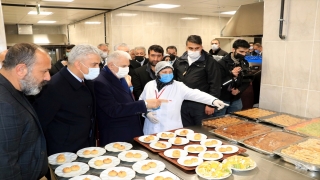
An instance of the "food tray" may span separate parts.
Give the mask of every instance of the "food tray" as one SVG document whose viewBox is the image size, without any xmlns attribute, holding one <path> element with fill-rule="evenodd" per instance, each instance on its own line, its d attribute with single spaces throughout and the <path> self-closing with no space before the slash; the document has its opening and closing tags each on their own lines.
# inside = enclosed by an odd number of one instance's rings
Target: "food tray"
<svg viewBox="0 0 320 180">
<path fill-rule="evenodd" d="M 228 115 L 221 116 L 212 118 L 210 118 L 202 120 L 202 126 L 205 126 L 215 128 L 215 129 L 218 128 L 225 126 L 231 125 L 233 124 L 242 123 L 240 122 L 243 121 L 247 121 L 247 119 L 237 116 L 228 114 Z M 241 121 L 237 122 L 233 122 L 228 124 L 222 125 L 224 126 L 210 125 L 205 125 L 205 124 L 207 121 L 216 120 L 223 118 L 230 118 L 228 117 L 233 118 L 235 118 L 239 120 L 241 120 Z"/>
<path fill-rule="evenodd" d="M 308 120 L 308 121 L 294 125 L 290 126 L 284 128 L 286 131 L 300 135 L 310 136 L 319 138 L 320 136 L 318 136 L 308 133 L 300 132 L 294 129 L 295 128 L 300 127 L 298 126 L 302 127 L 306 127 L 304 126 L 314 123 L 318 123 L 320 124 L 320 118 L 318 118 L 316 119 Z M 320 132 L 320 127 L 319 125 L 319 129 L 316 129 L 317 132 Z M 314 127 L 316 128 L 318 127 Z"/>
<path fill-rule="evenodd" d="M 251 122 L 243 122 L 245 123 L 240 123 L 227 126 L 213 130 L 209 131 L 210 132 L 217 136 L 230 141 L 233 142 L 237 143 L 245 139 L 258 135 L 268 132 L 272 131 L 273 129 L 273 128 L 268 126 L 257 123 Z M 220 134 L 216 132 L 218 129 L 222 129 L 222 128 L 224 129 L 229 127 L 236 126 L 243 124 L 247 124 L 247 123 L 260 125 L 261 126 L 268 127 L 269 129 L 270 130 L 266 130 L 262 132 L 256 133 L 258 134 L 253 134 L 249 135 L 246 137 L 241 138 L 237 139 L 233 138 Z"/>
<path fill-rule="evenodd" d="M 282 127 L 287 127 L 286 125 L 278 123 L 273 122 L 269 120 L 268 119 L 284 115 L 287 115 L 291 117 L 301 119 L 302 121 L 300 122 L 289 125 L 289 126 L 297 124 L 304 122 L 308 120 L 310 120 L 310 119 L 302 117 L 289 114 L 285 113 L 279 113 L 275 114 L 272 115 L 268 116 L 267 116 L 260 118 L 258 118 L 258 121 L 263 122 L 277 126 Z"/>
<path fill-rule="evenodd" d="M 289 147 L 293 144 L 277 149 L 275 152 L 275 154 L 279 155 L 283 160 L 290 163 L 295 165 L 298 168 L 313 171 L 320 171 L 320 165 L 315 164 L 306 162 L 293 157 L 287 155 L 282 153 L 281 152 L 282 149 L 285 149 Z M 318 139 L 320 140 L 319 138 L 308 138 L 304 139 L 295 143 L 294 144 L 298 144 L 306 141 L 310 139 Z"/>
<path fill-rule="evenodd" d="M 272 156 L 276 154 L 274 153 L 276 149 L 273 151 L 271 152 L 260 148 L 244 142 L 245 141 L 252 138 L 266 134 L 272 133 L 275 132 L 281 132 L 290 134 L 295 136 L 299 136 L 299 135 L 294 134 L 282 131 L 283 130 L 275 130 L 268 132 L 258 135 L 247 138 L 240 141 L 240 143 L 247 147 L 263 154 L 266 154 Z M 305 138 L 300 136 L 301 138 L 303 138 L 292 143 L 294 143 L 298 142 Z M 283 145 L 285 146 L 279 146 L 281 147 L 277 148 L 278 149 L 282 147 L 286 146 L 288 145 Z M 288 144 L 292 144 L 291 142 Z"/>
<path fill-rule="evenodd" d="M 244 110 L 234 112 L 231 114 L 235 114 L 234 115 L 250 119 L 258 121 L 256 120 L 259 120 L 259 118 L 267 117 L 268 116 L 278 114 L 277 112 L 265 109 L 259 108 L 254 108 L 250 109 Z M 273 114 L 266 115 L 257 117 L 254 117 L 240 114 L 238 114 L 246 111 L 251 111 L 256 110 L 254 109 L 260 110 L 272 112 Z"/>
</svg>

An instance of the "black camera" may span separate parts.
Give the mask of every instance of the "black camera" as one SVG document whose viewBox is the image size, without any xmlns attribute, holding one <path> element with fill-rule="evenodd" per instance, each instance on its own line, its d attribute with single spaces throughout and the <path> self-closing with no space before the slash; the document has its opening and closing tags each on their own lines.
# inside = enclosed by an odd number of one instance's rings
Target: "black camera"
<svg viewBox="0 0 320 180">
<path fill-rule="evenodd" d="M 237 78 L 236 79 L 232 78 L 229 80 L 225 82 L 223 82 L 222 86 L 228 86 L 231 84 L 230 88 L 239 88 L 236 86 L 238 86 L 243 82 L 251 82 L 254 78 L 254 76 L 252 72 L 251 68 L 250 68 L 248 63 L 242 59 L 241 60 L 240 58 L 239 63 L 233 63 L 235 62 L 228 64 L 230 73 L 235 67 L 241 67 L 241 70 Z"/>
</svg>

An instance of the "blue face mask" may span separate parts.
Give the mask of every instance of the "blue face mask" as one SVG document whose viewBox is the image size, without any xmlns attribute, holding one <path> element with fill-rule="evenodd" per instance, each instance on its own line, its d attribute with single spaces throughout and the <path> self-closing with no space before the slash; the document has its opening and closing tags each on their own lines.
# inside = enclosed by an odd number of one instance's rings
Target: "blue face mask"
<svg viewBox="0 0 320 180">
<path fill-rule="evenodd" d="M 260 54 L 260 51 L 259 50 L 255 50 L 256 53 L 259 54 Z"/>
<path fill-rule="evenodd" d="M 132 93 L 133 91 L 133 86 L 130 86 L 129 88 Z"/>
<path fill-rule="evenodd" d="M 160 76 L 160 80 L 162 83 L 166 83 L 170 82 L 173 78 L 173 73 L 169 73 L 171 74 L 163 74 Z"/>
</svg>

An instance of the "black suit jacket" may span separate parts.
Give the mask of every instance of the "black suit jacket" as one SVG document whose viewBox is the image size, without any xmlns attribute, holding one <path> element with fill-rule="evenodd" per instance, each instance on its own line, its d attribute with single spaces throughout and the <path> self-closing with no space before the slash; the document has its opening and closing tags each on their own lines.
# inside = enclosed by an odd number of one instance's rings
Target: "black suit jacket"
<svg viewBox="0 0 320 180">
<path fill-rule="evenodd" d="M 60 59 L 62 60 L 58 60 L 55 64 L 53 64 L 49 72 L 51 76 L 52 76 L 61 70 L 61 69 L 65 66 L 60 62 L 66 60 L 64 59 Z"/>
<path fill-rule="evenodd" d="M 132 79 L 131 79 L 133 87 L 133 93 L 135 97 L 136 100 L 138 100 L 141 94 L 142 93 L 145 86 L 148 82 L 155 79 L 155 75 L 151 76 L 147 69 L 150 69 L 151 71 L 149 64 L 148 64 L 146 65 L 145 65 L 136 69 L 135 70 L 132 76 Z"/>
<path fill-rule="evenodd" d="M 133 76 L 134 72 L 134 69 L 141 67 L 141 64 L 134 60 L 130 60 L 129 71 L 128 75 L 129 74 L 131 76 Z"/>
<path fill-rule="evenodd" d="M 0 179 L 3 180 L 37 180 L 44 176 L 48 168 L 48 163 L 46 151 L 46 142 L 37 116 L 34 110 L 22 93 L 19 93 L 5 77 L 0 74 L 0 148 Z"/>
<path fill-rule="evenodd" d="M 61 152 L 75 152 L 82 148 L 90 146 L 95 146 L 94 132 L 95 122 L 95 103 L 93 91 L 93 82 L 85 80 L 85 86 L 80 82 L 70 73 L 66 67 L 54 75 L 44 88 L 41 93 L 36 99 L 34 105 L 35 109 L 38 114 L 47 142 L 48 153 L 49 155 Z"/>
</svg>

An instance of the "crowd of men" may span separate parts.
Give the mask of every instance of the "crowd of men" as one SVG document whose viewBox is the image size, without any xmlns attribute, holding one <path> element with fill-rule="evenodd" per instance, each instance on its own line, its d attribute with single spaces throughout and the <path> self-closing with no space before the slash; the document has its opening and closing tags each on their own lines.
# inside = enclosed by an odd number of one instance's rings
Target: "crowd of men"
<svg viewBox="0 0 320 180">
<path fill-rule="evenodd" d="M 49 179 L 47 156 L 61 152 L 76 152 L 80 149 L 92 146 L 103 146 L 111 142 L 122 141 L 130 142 L 134 137 L 143 135 L 143 117 L 152 109 L 157 109 L 166 101 L 159 96 L 152 99 L 138 100 L 147 83 L 153 80 L 157 80 L 158 86 L 167 85 L 160 82 L 157 74 L 161 69 L 156 71 L 156 65 L 163 60 L 170 63 L 163 68 L 172 68 L 174 80 L 181 82 L 189 88 L 199 90 L 221 100 L 230 106 L 217 110 L 212 104 L 208 105 L 188 100 L 183 101 L 180 110 L 183 127 L 201 124 L 202 119 L 214 116 L 218 116 L 242 109 L 240 96 L 250 83 L 243 70 L 248 67 L 248 63 L 243 57 L 249 53 L 250 45 L 247 41 L 239 39 L 233 43 L 232 52 L 228 53 L 221 49 L 219 40 L 215 39 L 211 41 L 212 47 L 208 53 L 203 49 L 201 36 L 191 34 L 186 41 L 186 49 L 181 57 L 177 57 L 177 47 L 169 46 L 164 50 L 160 45 L 152 45 L 147 49 L 141 46 L 130 49 L 127 44 L 123 43 L 115 45 L 111 54 L 107 44 L 100 44 L 96 47 L 89 45 L 67 45 L 65 57 L 53 64 L 46 50 L 35 44 L 24 43 L 16 44 L 0 54 L 0 159 L 0 180 L 15 179 L 39 179 L 45 175 Z M 216 61 L 212 55 L 220 55 L 224 57 L 220 60 Z M 251 51 L 261 54 L 263 48 L 257 47 L 257 51 Z M 29 96 L 35 96 L 30 102 Z"/>
</svg>

